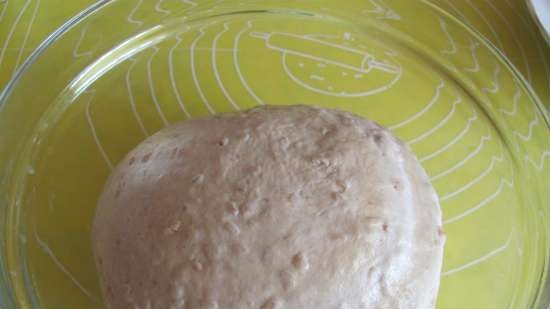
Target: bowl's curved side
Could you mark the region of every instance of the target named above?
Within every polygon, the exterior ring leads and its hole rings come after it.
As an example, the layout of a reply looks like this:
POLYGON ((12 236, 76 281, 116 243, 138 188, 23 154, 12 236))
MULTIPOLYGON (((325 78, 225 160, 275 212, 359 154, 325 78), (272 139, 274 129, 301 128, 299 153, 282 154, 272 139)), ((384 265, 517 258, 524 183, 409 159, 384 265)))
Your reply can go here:
MULTIPOLYGON (((12 246, 11 242, 7 239, 11 233, 7 230, 10 225, 6 222, 11 218, 9 209, 11 203, 9 189, 11 182, 10 178, 13 177, 14 154, 18 152, 22 144, 23 138, 13 129, 18 129, 22 126, 12 124, 4 119, 0 124, 2 135, 0 143, 0 182, 3 186, 0 186, 0 218, 5 221, 0 223, 0 265, 0 308, 11 308, 28 307, 32 304, 36 305, 36 300, 32 294, 22 295, 22 290, 17 291, 13 284, 13 280, 16 275, 12 270, 10 271, 7 265, 7 247, 12 246)), ((0 93, 0 113, 2 113, 9 99, 11 94, 18 83, 32 65, 51 45, 62 37, 66 32, 89 16, 96 12, 113 0, 100 0, 79 13, 70 19, 51 34, 38 46, 20 66, 0 93)))

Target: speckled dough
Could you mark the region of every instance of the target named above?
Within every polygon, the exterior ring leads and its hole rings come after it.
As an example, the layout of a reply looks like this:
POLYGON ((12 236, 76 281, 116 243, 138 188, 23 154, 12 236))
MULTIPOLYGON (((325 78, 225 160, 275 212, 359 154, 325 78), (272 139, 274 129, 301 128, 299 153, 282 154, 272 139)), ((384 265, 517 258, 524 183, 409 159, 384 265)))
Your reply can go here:
POLYGON ((144 141, 121 162, 111 176, 100 199, 93 228, 93 247, 106 301, 111 308, 209 309, 433 309, 438 288, 444 240, 441 229, 441 216, 437 197, 425 173, 409 150, 387 130, 372 122, 345 112, 303 106, 258 108, 245 112, 188 121, 164 129, 144 141))

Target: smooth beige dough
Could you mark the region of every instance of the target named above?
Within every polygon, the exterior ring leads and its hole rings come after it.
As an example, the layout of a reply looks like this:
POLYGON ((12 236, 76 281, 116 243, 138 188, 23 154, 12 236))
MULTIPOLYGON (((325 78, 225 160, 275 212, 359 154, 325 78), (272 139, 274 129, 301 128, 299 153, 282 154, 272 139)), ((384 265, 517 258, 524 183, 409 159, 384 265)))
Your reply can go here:
POLYGON ((441 229, 441 215, 437 196, 424 171, 406 146, 385 129, 370 121, 346 112, 302 106, 256 108, 249 111, 187 121, 164 129, 142 142, 116 167, 100 198, 93 227, 93 247, 106 303, 110 308, 209 309, 417 309, 434 308, 439 284, 444 238, 441 229))

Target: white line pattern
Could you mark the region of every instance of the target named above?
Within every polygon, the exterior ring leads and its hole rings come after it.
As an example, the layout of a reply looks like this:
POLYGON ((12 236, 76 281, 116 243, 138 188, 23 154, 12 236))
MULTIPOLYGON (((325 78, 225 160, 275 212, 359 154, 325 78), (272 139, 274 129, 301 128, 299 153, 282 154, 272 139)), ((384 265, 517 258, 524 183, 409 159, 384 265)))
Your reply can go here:
POLYGON ((454 268, 443 272, 441 276, 444 277, 460 272, 475 266, 484 262, 504 251, 509 247, 512 237, 512 232, 509 237, 505 243, 501 246, 476 259, 465 264, 459 267, 454 268))
POLYGON ((203 102, 210 114, 215 114, 214 110, 208 101, 200 85, 199 81, 197 77, 197 73, 195 60, 196 46, 201 38, 205 35, 204 27, 199 29, 199 34, 193 41, 190 48, 190 62, 192 77, 194 83, 202 102, 203 102))
POLYGON ((175 76, 173 59, 174 57, 174 53, 176 49, 182 41, 181 37, 178 34, 176 37, 176 44, 171 48, 169 52, 168 63, 169 74, 172 90, 173 93, 180 108, 188 120, 191 117, 184 104, 178 89, 176 80, 175 76))
POLYGON ((484 87, 481 89, 485 92, 492 93, 494 94, 499 92, 500 88, 499 76, 501 72, 501 68, 499 64, 497 63, 495 63, 495 69, 493 73, 493 79, 491 82, 491 86, 489 87, 484 87))
POLYGON ((537 106, 533 105, 532 108, 533 114, 534 112, 533 118, 530 122, 528 127, 528 131, 527 134, 522 134, 516 131, 512 133, 517 136, 524 141, 528 141, 532 138, 534 131, 534 127, 540 124, 539 116, 540 117, 544 117, 544 115, 540 115, 541 111, 539 110, 537 106))
POLYGON ((443 81, 440 81, 439 85, 436 88, 435 94, 434 95, 430 101, 425 106, 423 109, 412 116, 401 122, 394 125, 387 127, 391 130, 395 130, 404 126, 412 122, 420 117, 424 114, 439 100, 441 93, 441 91, 445 85, 443 81))
POLYGON ((163 8, 162 7, 162 2, 165 0, 158 0, 154 7, 156 11, 162 14, 166 14, 165 15, 172 13, 170 11, 163 8))
POLYGON ((441 178, 446 176, 451 173, 459 169, 471 159, 477 155, 482 149, 486 141, 492 140, 491 139, 491 134, 489 133, 486 135, 481 137, 480 143, 479 144, 474 151, 470 153, 460 161, 456 164, 450 168, 446 170, 441 172, 435 176, 431 177, 431 181, 434 182, 441 178))
POLYGON ((126 76, 126 83, 129 101, 132 112, 141 130, 145 137, 148 137, 149 135, 137 110, 134 97, 131 83, 131 79, 130 75, 133 68, 137 62, 135 59, 130 59, 131 63, 131 64, 127 71, 126 76))
POLYGON ((90 299, 98 304, 100 302, 98 297, 94 295, 83 286, 80 283, 75 277, 64 265, 50 248, 47 242, 41 239, 35 229, 34 232, 34 236, 37 243, 42 250, 52 261, 71 281, 78 289, 90 299))
POLYGON ((366 91, 357 93, 348 93, 344 91, 343 92, 335 93, 330 91, 326 91, 318 88, 313 87, 305 83, 295 76, 292 72, 287 63, 287 53, 283 53, 282 60, 284 72, 295 82, 306 89, 320 94, 341 97, 364 97, 373 95, 379 93, 383 92, 394 86, 400 79, 402 74, 401 68, 399 67, 394 78, 390 82, 383 86, 366 91))
POLYGON ((143 3, 143 0, 138 0, 138 1, 134 8, 132 9, 127 17, 127 21, 130 23, 135 24, 139 26, 143 25, 143 22, 134 19, 134 15, 143 3))
POLYGON ((8 7, 8 4, 11 2, 6 0, 7 1, 5 1, 1 3, 0 4, 1 6, 2 4, 2 10, 0 12, 0 22, 2 21, 4 17, 8 7))
POLYGON ((99 138, 98 137, 96 128, 92 118, 91 109, 91 104, 95 96, 95 90, 91 90, 87 93, 92 93, 86 104, 85 114, 88 124, 89 124, 94 141, 102 157, 106 163, 110 170, 114 168, 113 164, 111 160, 107 154, 99 138))
POLYGON ((519 100, 520 99, 522 95, 521 90, 517 84, 516 85, 516 91, 513 98, 513 103, 512 108, 511 110, 507 110, 503 108, 500 108, 500 111, 505 114, 511 116, 515 116, 517 112, 518 108, 519 100))
POLYGON ((233 99, 225 87, 221 79, 218 68, 217 61, 218 42, 221 36, 229 30, 228 23, 223 24, 224 29, 219 33, 215 37, 212 44, 212 61, 213 71, 217 82, 223 94, 233 107, 236 111, 241 109, 233 99))
POLYGON ((476 73, 480 71, 480 64, 478 58, 476 54, 477 49, 478 49, 480 44, 477 42, 472 40, 469 47, 472 58, 473 63, 472 67, 463 68, 465 69, 463 70, 469 72, 473 73, 476 73))
POLYGON ((19 12, 9 31, 7 36, 4 42, 3 48, 0 51, 0 67, 3 62, 5 54, 6 51, 9 43, 14 34, 18 24, 20 21, 26 10, 31 2, 31 0, 27 0, 20 11, 19 12))
POLYGON ((319 39, 320 35, 301 35, 285 32, 273 32, 269 33, 259 32, 251 32, 250 35, 256 38, 265 40, 267 47, 278 51, 284 54, 289 54, 306 58, 334 65, 360 73, 368 73, 374 68, 390 73, 398 73, 401 68, 382 62, 376 61, 373 55, 362 50, 319 39), (334 59, 317 55, 309 54, 307 50, 295 48, 288 48, 277 43, 277 39, 285 38, 289 40, 294 40, 306 42, 320 46, 346 52, 349 63, 343 62, 342 56, 338 57, 341 59, 334 59))
POLYGON ((429 130, 417 137, 408 141, 407 140, 407 145, 411 146, 423 140, 429 136, 434 133, 442 127, 447 124, 448 120, 449 121, 456 111, 457 106, 463 102, 461 97, 459 95, 456 100, 453 102, 452 107, 448 114, 435 126, 429 130))
POLYGON ((183 0, 183 3, 191 5, 193 7, 197 6, 198 5, 195 1, 187 0, 183 0))
POLYGON ((370 3, 375 7, 372 9, 368 9, 363 11, 363 14, 377 14, 376 18, 379 19, 383 19, 400 20, 401 16, 398 14, 392 9, 386 6, 386 7, 383 6, 379 3, 374 0, 370 0, 370 3))
POLYGON ((250 95, 261 105, 265 105, 265 104, 254 92, 244 77, 241 71, 238 58, 238 48, 239 42, 243 34, 248 30, 252 28, 252 21, 247 21, 246 25, 248 25, 236 35, 234 42, 234 47, 233 45, 234 51, 233 55, 234 59, 234 64, 238 77, 242 84, 250 95))
POLYGON ((534 111, 534 116, 533 120, 531 120, 529 124, 527 133, 525 134, 520 133, 516 131, 513 132, 513 134, 521 139, 526 142, 530 140, 532 138, 533 132, 534 127, 539 124, 539 117, 538 112, 535 108, 534 111))
POLYGON ((25 47, 27 44, 28 39, 30 35, 32 27, 35 21, 41 1, 37 0, 35 7, 30 20, 26 23, 28 24, 27 28, 22 44, 21 44, 19 52, 13 68, 12 75, 16 72, 19 67, 24 50, 25 52, 25 47))
POLYGON ((152 71, 152 62, 154 59, 159 50, 159 48, 155 46, 153 48, 153 52, 150 56, 147 62, 147 71, 148 83, 151 96, 152 99, 156 109, 164 125, 164 126, 168 126, 169 124, 165 115, 161 107, 155 90, 152 71))
POLYGON ((442 203, 466 191, 473 186, 479 182, 486 176, 490 174, 494 168, 497 162, 501 162, 504 161, 504 156, 503 154, 499 157, 493 157, 487 169, 477 176, 472 180, 466 184, 454 191, 444 195, 440 197, 440 202, 442 203))
POLYGON ((77 58, 85 56, 90 56, 92 53, 92 51, 83 52, 79 52, 80 47, 84 38, 87 33, 89 25, 89 24, 82 28, 79 38, 76 43, 72 53, 74 58, 77 58))
POLYGON ((470 129, 472 125, 478 118, 476 110, 474 108, 473 112, 473 116, 469 118, 465 127, 460 133, 447 144, 441 148, 419 159, 421 163, 436 157, 454 145, 465 136, 470 129))
POLYGON ((511 188, 513 187, 513 182, 505 179, 501 179, 498 189, 493 193, 482 201, 464 212, 458 215, 452 217, 443 221, 443 224, 450 224, 454 222, 458 221, 474 213, 482 208, 501 194, 503 190, 505 185, 511 188))
POLYGON ((536 162, 528 155, 525 156, 526 161, 530 162, 538 171, 542 171, 544 167, 545 159, 548 157, 550 157, 550 150, 545 150, 541 155, 539 162, 536 162))
POLYGON ((441 53, 449 55, 452 55, 457 53, 457 47, 456 43, 450 33, 448 29, 448 26, 442 18, 439 18, 440 25, 442 30, 447 38, 450 45, 449 49, 441 50, 441 53))

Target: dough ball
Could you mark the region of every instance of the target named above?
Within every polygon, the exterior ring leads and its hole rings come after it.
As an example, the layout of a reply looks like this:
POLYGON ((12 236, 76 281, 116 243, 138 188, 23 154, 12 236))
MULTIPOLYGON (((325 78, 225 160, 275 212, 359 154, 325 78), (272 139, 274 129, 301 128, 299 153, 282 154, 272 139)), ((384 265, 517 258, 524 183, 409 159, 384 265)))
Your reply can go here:
POLYGON ((437 196, 421 166, 405 145, 385 129, 370 121, 346 112, 302 106, 256 108, 245 112, 191 120, 165 128, 140 144, 116 167, 100 198, 93 227, 93 247, 106 302, 111 308, 209 309, 433 309, 438 288, 444 241, 441 230, 441 216, 437 196))

